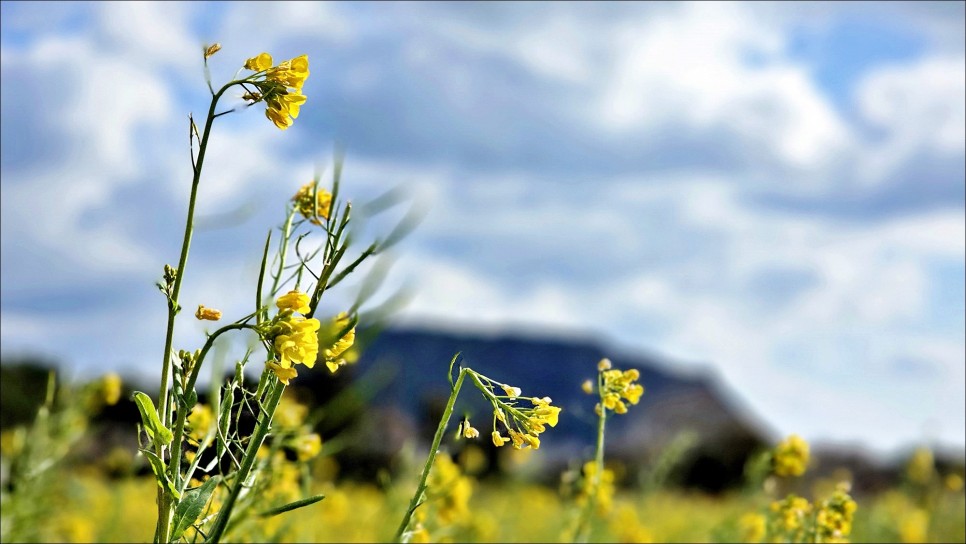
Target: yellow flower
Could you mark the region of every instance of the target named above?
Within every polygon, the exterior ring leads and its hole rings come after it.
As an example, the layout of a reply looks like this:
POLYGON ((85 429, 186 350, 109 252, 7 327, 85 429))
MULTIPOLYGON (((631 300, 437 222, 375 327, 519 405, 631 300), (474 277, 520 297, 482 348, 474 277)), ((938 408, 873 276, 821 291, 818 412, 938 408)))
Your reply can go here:
POLYGON ((350 328, 349 330, 343 333, 350 323, 350 318, 344 311, 337 316, 333 320, 328 327, 328 338, 332 339, 333 343, 330 347, 323 350, 323 355, 327 365, 331 372, 336 372, 339 368, 347 363, 346 358, 339 358, 354 344, 355 336, 355 327, 350 328), (342 336, 338 337, 341 332, 342 336))
POLYGON ((284 130, 292 125, 294 118, 298 117, 301 105, 306 101, 306 97, 298 92, 286 92, 278 91, 273 95, 265 98, 267 107, 266 112, 266 117, 270 120, 280 129, 284 130))
POLYGON ((740 518, 738 523, 742 542, 749 543, 759 543, 764 539, 766 532, 766 519, 763 515, 756 513, 747 513, 740 518))
POLYGON ((302 317, 293 315, 278 323, 279 328, 282 332, 274 338, 274 347, 280 357, 279 365, 284 368, 289 368, 294 364, 300 363, 313 368, 318 355, 318 340, 317 333, 321 323, 316 319, 306 319, 302 317))
POLYGON ((187 422, 190 428, 188 436, 197 441, 199 441, 205 437, 214 424, 214 417, 210 406, 203 404, 196 404, 187 418, 187 422))
POLYGON ((505 437, 504 437, 497 431, 493 431, 491 435, 493 443, 497 447, 501 447, 511 440, 505 437))
POLYGON ((320 435, 314 433, 301 436, 296 439, 295 448, 299 461, 307 461, 317 456, 321 452, 322 444, 320 435))
POLYGON ((250 70, 258 72, 267 70, 273 66, 272 56, 265 51, 257 56, 249 59, 245 62, 244 68, 250 70))
POLYGON ((293 399, 289 393, 285 393, 281 399, 275 414, 273 423, 273 427, 277 426, 282 430, 299 428, 302 424, 308 412, 308 408, 302 404, 293 399))
POLYGON ((296 290, 292 290, 286 294, 279 297, 276 303, 279 310, 291 310, 294 312, 305 314, 311 310, 309 305, 311 300, 309 296, 296 290))
POLYGON ((463 429, 463 436, 468 439, 473 439, 479 437, 479 431, 475 428, 471 426, 467 423, 463 429))
POLYGON ((773 454, 773 465, 774 473, 779 476, 801 476, 806 470, 809 460, 809 446, 799 435, 791 435, 777 445, 773 454))
POLYGON ((121 393, 121 387, 122 383, 119 375, 115 373, 109 373, 102 377, 101 386, 101 393, 104 404, 109 405, 115 405, 119 401, 121 393))
POLYGON ((266 103, 266 116, 280 129, 287 129, 298 116, 301 105, 307 100, 301 91, 306 80, 309 75, 307 54, 280 63, 274 67, 272 57, 267 53, 263 53, 246 61, 244 68, 259 72, 246 81, 257 87, 257 91, 247 90, 245 98, 254 102, 261 100, 266 103))
POLYGON ((608 360, 603 364, 598 365, 603 381, 603 385, 601 391, 603 408, 611 410, 619 414, 627 413, 626 401, 633 405, 637 405, 644 391, 644 387, 636 382, 640 377, 640 372, 636 368, 623 371, 611 368, 608 360))
POLYGON ((817 542, 847 542, 847 538, 851 531, 853 516, 857 509, 857 505, 847 492, 848 484, 842 483, 837 488, 829 499, 822 502, 818 509, 815 519, 817 542))
POLYGON ((533 415, 540 421, 549 425, 554 428, 558 422, 560 410, 562 409, 559 407, 549 405, 553 401, 548 397, 541 398, 543 399, 533 398, 530 400, 534 405, 533 415))
POLYGON ((283 384, 288 385, 291 379, 297 377, 297 370, 293 367, 283 367, 273 360, 271 360, 266 362, 266 366, 275 373, 278 378, 283 384))
POLYGON ((610 360, 606 358, 602 358, 598 363, 598 371, 602 372, 608 370, 612 368, 612 364, 610 360))
MULTIPOLYGON (((329 348, 323 351, 327 359, 331 359, 341 356, 346 350, 354 344, 355 336, 355 327, 352 327, 329 348)), ((336 334, 344 329, 350 322, 349 316, 344 311, 334 318, 334 324, 333 328, 336 334)))
POLYGON ((274 69, 268 73, 268 78, 284 85, 295 89, 301 91, 305 81, 309 75, 307 54, 282 62, 274 69))
POLYGON ((594 391, 594 386, 591 380, 587 379, 589 380, 586 380, 582 383, 581 388, 585 394, 592 394, 594 391))
POLYGON ((320 217, 328 221, 332 203, 332 195, 326 190, 317 186, 313 181, 302 186, 292 199, 301 215, 314 224, 321 225, 320 217), (313 193, 317 194, 313 203, 313 193))
POLYGON ((515 449, 522 449, 524 445, 524 441, 523 434, 518 432, 513 429, 509 429, 508 431, 511 440, 515 449))
POLYGON ((222 312, 216 309, 206 307, 202 305, 199 305, 197 310, 195 316, 198 320, 205 320, 218 321, 222 316, 222 312))
POLYGON ((518 387, 514 387, 506 385, 501 386, 507 395, 512 398, 518 397, 523 391, 518 387))

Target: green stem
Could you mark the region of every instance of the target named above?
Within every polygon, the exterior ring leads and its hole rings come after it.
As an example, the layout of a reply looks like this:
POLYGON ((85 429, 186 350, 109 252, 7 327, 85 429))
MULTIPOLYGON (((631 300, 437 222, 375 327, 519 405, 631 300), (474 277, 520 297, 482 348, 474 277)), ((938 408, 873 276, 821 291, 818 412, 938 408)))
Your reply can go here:
POLYGON ((579 522, 574 534, 574 542, 587 542, 589 527, 589 522, 597 503, 597 499, 604 469, 604 440, 607 414, 607 410, 603 405, 603 397, 601 396, 600 412, 598 420, 598 425, 595 452, 595 471, 590 490, 590 494, 583 510, 580 515, 579 522))
MULTIPOLYGON (((182 451, 182 443, 184 435, 184 429, 189 410, 194 407, 186 402, 178 403, 175 421, 175 426, 171 448, 171 476, 176 489, 181 489, 181 475, 180 470, 182 451)), ((183 395, 189 395, 193 391, 204 359, 216 340, 220 335, 232 330, 251 328, 251 326, 243 323, 234 323, 225 326, 210 335, 194 363, 191 374, 184 388, 183 395)))
POLYGON ((436 432, 427 461, 425 465, 416 491, 411 500, 410 504, 394 537, 394 542, 403 542, 402 538, 411 521, 413 515, 420 504, 427 486, 428 477, 433 465, 448 422, 452 414, 456 399, 465 377, 468 372, 473 372, 468 368, 462 368, 455 383, 436 432))
POLYGON ((252 436, 240 466, 234 477, 234 482, 230 486, 230 493, 219 512, 214 525, 208 535, 206 542, 218 543, 222 537, 225 530, 235 503, 251 471, 257 457, 257 453, 270 429, 273 416, 276 410, 285 387, 282 383, 276 380, 270 380, 273 382, 271 392, 263 411, 259 415, 258 424, 252 436))
MULTIPOLYGON (((178 301, 192 237, 194 217, 198 188, 209 137, 215 116, 215 109, 218 101, 225 91, 236 82, 233 81, 220 89, 212 98, 202 137, 199 143, 198 157, 193 169, 193 176, 182 247, 178 265, 168 304, 168 315, 159 398, 159 412, 163 426, 170 426, 171 406, 168 397, 168 382, 172 367, 171 356, 175 319, 180 309, 178 301)), ((159 510, 159 516, 155 536, 156 542, 168 542, 170 535, 170 523, 173 512, 172 498, 164 490, 159 488, 157 501, 159 510)), ((164 446, 158 445, 156 453, 163 461, 164 457, 164 446)), ((179 470, 175 465, 175 471, 179 470)))

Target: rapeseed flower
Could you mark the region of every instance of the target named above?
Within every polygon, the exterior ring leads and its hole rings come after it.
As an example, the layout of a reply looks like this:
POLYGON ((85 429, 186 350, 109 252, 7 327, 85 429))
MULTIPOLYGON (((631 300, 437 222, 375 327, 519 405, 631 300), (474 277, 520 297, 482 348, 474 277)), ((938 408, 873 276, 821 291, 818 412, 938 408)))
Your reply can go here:
POLYGON ((105 405, 111 406, 117 404, 121 395, 121 388, 122 384, 120 376, 115 373, 108 373, 102 377, 100 387, 101 399, 105 405))
POLYGON ((303 217, 316 225, 321 225, 320 217, 328 221, 330 215, 332 203, 332 194, 326 190, 318 186, 313 182, 302 186, 292 199, 295 204, 296 208, 303 217))
POLYGON ((196 404, 190 413, 187 418, 187 422, 190 429, 188 436, 195 441, 201 441, 208 433, 213 426, 215 420, 211 407, 205 404, 196 404))
POLYGON ((738 526, 741 536, 741 541, 745 543, 758 543, 762 542, 766 534, 766 519, 763 515, 756 513, 747 513, 740 518, 738 522, 738 526))
POLYGON ((355 326, 349 327, 351 321, 349 316, 344 311, 335 317, 328 327, 329 337, 334 340, 330 347, 324 349, 323 354, 326 364, 330 371, 334 373, 341 367, 346 365, 348 361, 346 357, 342 357, 349 348, 353 346, 355 339, 355 326))
POLYGON ((274 360, 266 361, 266 366, 275 373, 277 377, 283 384, 288 385, 291 379, 297 377, 297 370, 293 367, 283 367, 274 360))
POLYGON ((257 87, 257 92, 248 91, 244 97, 255 102, 262 101, 266 103, 266 116, 280 129, 287 129, 298 116, 301 105, 307 100, 301 91, 305 81, 309 75, 307 55, 303 55, 282 62, 273 67, 273 58, 267 53, 262 53, 247 60, 244 67, 257 73, 247 81, 257 87))
MULTIPOLYGON (((618 414, 623 414, 627 412, 626 401, 633 405, 637 405, 644 391, 643 386, 635 382, 640 378, 640 372, 636 369, 631 369, 624 371, 612 369, 609 360, 605 359, 597 365, 600 372, 600 387, 601 403, 604 409, 611 410, 618 414)), ((601 408, 599 404, 595 409, 598 413, 601 408)))
POLYGON ((785 535, 793 541, 800 541, 806 529, 806 525, 812 512, 813 507, 807 499, 792 494, 782 500, 772 502, 769 508, 772 514, 772 530, 773 536, 777 534, 785 535))
POLYGON ((294 447, 299 461, 306 461, 316 457, 321 451, 322 445, 321 436, 315 433, 300 436, 294 440, 294 447))
POLYGON ((774 473, 779 476, 801 476, 806 470, 809 460, 809 447, 807 442, 798 435, 791 435, 776 446, 772 459, 774 473))
POLYGON ((279 364, 282 368, 290 368, 295 364, 303 364, 309 368, 313 368, 317 358, 319 349, 317 332, 321 323, 316 319, 307 319, 301 316, 289 315, 286 319, 279 321, 277 325, 280 332, 274 339, 274 347, 280 357, 279 364))
POLYGON ((211 308, 208 308, 203 305, 199 305, 197 310, 195 316, 198 320, 205 320, 216 321, 220 320, 222 316, 222 312, 219 310, 211 308))
POLYGON ((280 311, 289 310, 295 312, 305 314, 311 310, 310 305, 311 300, 309 296, 296 290, 293 290, 277 299, 276 304, 280 311))
POLYGON ((840 484, 829 499, 822 502, 818 509, 815 519, 817 542, 848 542, 847 538, 851 531, 853 516, 857 508, 856 502, 848 495, 848 484, 840 484))

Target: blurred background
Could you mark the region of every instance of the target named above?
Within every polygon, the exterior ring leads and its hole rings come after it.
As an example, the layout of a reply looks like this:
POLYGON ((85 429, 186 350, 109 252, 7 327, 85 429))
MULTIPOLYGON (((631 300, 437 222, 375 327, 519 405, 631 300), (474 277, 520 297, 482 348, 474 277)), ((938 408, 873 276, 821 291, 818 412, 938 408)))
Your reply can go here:
MULTIPOLYGON (((420 223, 379 265, 391 268, 371 306, 403 295, 407 302, 342 380, 368 376, 392 426, 445 388, 445 369, 453 352, 463 350, 468 364, 536 394, 553 396, 574 419, 542 449, 572 457, 568 439, 591 441, 592 405, 578 388, 601 356, 644 369, 645 405, 614 436, 616 453, 669 442, 683 428, 729 440, 740 452, 794 432, 819 445, 888 461, 924 444, 962 461, 966 435, 964 176, 966 73, 962 3, 451 3, 2 3, 2 103, 2 272, 0 334, 5 369, 30 361, 81 381, 115 370, 134 388, 156 390, 167 309, 154 285, 166 263, 177 264, 190 181, 186 115, 202 116, 208 103, 201 52, 208 42, 223 45, 210 62, 214 85, 227 81, 247 58, 267 50, 278 60, 309 54, 308 101, 291 129, 279 132, 257 108, 222 117, 215 125, 201 186, 199 215, 181 304, 220 308, 230 320, 248 313, 266 229, 280 224, 286 200, 318 171, 327 184, 337 146, 345 148, 342 195, 361 204, 393 190, 398 206, 357 234, 361 245, 399 221, 420 223)), ((200 347, 206 325, 185 317, 175 330, 177 348, 200 347)), ((347 295, 326 302, 333 314, 352 302, 347 295)))

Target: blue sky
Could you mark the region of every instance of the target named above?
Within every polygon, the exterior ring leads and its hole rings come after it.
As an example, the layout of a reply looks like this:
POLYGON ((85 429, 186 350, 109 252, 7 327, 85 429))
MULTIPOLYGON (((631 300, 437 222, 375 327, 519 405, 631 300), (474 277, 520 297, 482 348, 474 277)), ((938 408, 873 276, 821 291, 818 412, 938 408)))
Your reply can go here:
MULTIPOLYGON (((537 3, 533 4, 321 3, 2 3, 2 30, 2 282, 0 316, 3 355, 38 354, 61 361, 78 376, 111 370, 155 376, 163 345, 164 303, 153 286, 164 263, 176 261, 189 182, 185 114, 201 115, 208 103, 199 50, 205 42, 219 41, 224 49, 211 60, 214 81, 226 81, 247 57, 269 50, 277 59, 309 54, 312 74, 304 89, 309 99, 293 129, 278 132, 257 110, 226 116, 216 125, 202 185, 198 228, 182 298, 186 308, 202 302, 236 316, 247 312, 265 229, 277 223, 286 198, 330 160, 336 142, 346 146, 345 192, 360 202, 400 186, 427 212, 420 228, 394 252, 391 280, 378 297, 408 285, 414 294, 400 321, 493 330, 538 329, 564 334, 597 335, 618 347, 659 353, 683 368, 711 368, 777 431, 886 451, 924 441, 962 447, 966 441, 964 305, 964 132, 964 3, 537 3)), ((183 319, 175 336, 179 347, 199 345, 204 327, 183 319)))

